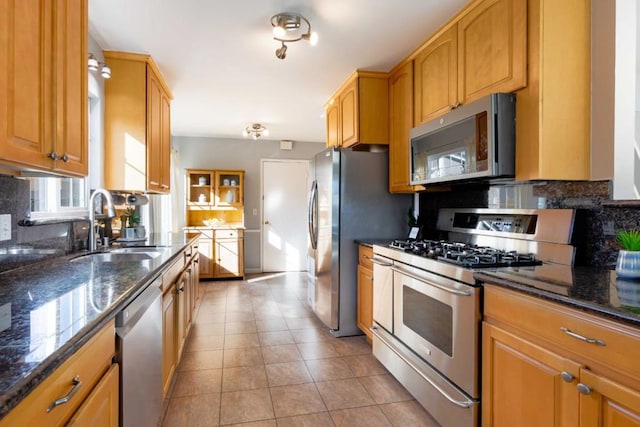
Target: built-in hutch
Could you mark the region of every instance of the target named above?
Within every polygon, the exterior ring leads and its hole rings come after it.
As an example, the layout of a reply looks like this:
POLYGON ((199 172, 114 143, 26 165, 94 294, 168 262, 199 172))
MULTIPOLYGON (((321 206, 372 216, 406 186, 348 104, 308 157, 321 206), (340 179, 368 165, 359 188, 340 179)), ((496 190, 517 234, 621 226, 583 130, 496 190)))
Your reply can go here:
POLYGON ((200 170, 188 169, 185 176, 186 194, 186 230, 200 233, 199 246, 200 257, 199 272, 201 278, 244 278, 244 171, 230 170, 200 170))

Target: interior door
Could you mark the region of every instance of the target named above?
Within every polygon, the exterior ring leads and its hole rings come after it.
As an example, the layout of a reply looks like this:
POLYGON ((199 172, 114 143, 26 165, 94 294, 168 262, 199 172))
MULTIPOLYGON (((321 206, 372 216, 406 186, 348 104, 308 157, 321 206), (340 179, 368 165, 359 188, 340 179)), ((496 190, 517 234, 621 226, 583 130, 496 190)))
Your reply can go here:
POLYGON ((308 240, 308 214, 307 210, 308 196, 307 178, 309 166, 309 161, 275 160, 262 160, 263 201, 262 246, 262 268, 265 272, 288 271, 306 271, 306 260, 308 240))

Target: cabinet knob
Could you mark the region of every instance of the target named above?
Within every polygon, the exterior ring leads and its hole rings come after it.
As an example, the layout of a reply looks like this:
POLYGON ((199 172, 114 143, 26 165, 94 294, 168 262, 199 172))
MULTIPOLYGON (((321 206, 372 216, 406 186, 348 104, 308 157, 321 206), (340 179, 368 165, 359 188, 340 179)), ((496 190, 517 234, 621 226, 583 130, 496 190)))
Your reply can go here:
POLYGON ((575 378, 571 373, 564 371, 561 374, 562 379, 566 382, 569 383, 571 383, 574 379, 575 378))
POLYGON ((62 161, 66 163, 69 161, 69 157, 65 152, 61 158, 62 161))
POLYGON ((591 394, 592 389, 588 386, 582 383, 579 383, 577 386, 578 392, 584 395, 588 395, 591 394))
POLYGON ((59 157, 56 152, 52 152, 48 154, 48 157, 52 159, 53 160, 57 160, 59 157))
POLYGON ((266 225, 270 225, 270 222, 269 221, 265 221, 264 224, 266 225))

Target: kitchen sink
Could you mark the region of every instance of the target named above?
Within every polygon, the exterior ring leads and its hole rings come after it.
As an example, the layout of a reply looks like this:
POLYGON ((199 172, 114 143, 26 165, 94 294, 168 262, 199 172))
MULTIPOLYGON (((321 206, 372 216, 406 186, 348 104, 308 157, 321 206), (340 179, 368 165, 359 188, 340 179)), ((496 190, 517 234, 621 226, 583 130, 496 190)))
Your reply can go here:
POLYGON ((134 262, 154 259, 162 254, 162 251, 155 250, 151 248, 124 248, 106 252, 91 253, 71 259, 71 262, 87 259, 103 262, 134 262), (139 249, 134 251, 133 249, 139 249))

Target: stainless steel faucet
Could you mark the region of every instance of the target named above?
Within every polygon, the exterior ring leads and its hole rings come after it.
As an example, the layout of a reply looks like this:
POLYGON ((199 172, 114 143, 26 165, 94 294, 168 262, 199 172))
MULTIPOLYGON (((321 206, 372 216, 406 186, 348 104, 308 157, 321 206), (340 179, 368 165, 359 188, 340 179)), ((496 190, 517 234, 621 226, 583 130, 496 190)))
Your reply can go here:
POLYGON ((103 195, 106 199, 107 203, 107 218, 111 218, 117 215, 116 211, 114 207, 111 194, 106 190, 101 188, 97 188, 91 195, 89 201, 89 219, 90 223, 89 238, 89 244, 88 246, 90 251, 95 251, 97 247, 96 243, 95 234, 95 208, 94 204, 96 195, 99 194, 103 195))

